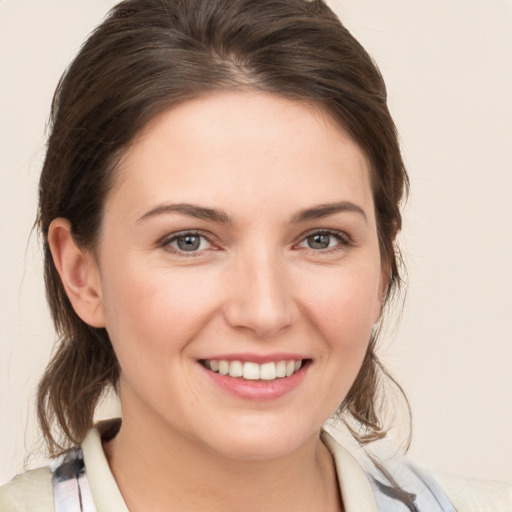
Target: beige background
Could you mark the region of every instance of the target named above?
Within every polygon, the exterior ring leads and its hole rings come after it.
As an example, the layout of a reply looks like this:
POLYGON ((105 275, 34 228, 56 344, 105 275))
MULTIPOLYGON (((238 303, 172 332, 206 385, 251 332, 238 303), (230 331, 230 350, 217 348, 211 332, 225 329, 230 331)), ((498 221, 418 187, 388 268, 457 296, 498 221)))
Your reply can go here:
MULTIPOLYGON (((404 250, 410 273, 407 303, 400 326, 384 345, 383 358, 406 389, 414 413, 414 436, 410 456, 426 466, 469 476, 512 481, 512 339, 511 330, 512 304, 512 56, 512 1, 504 0, 342 0, 335 3, 343 21, 377 60, 388 84, 391 109, 401 133, 404 153, 412 181, 412 194, 406 209, 404 250)), ((61 72, 88 33, 113 3, 109 0, 0 0, 0 208, 1 216, 0 315, 0 485, 22 469, 25 452, 35 449, 33 398, 35 385, 51 350, 53 336, 43 295, 40 258, 36 235, 29 236, 36 209, 36 187, 44 143, 44 129, 52 93, 61 72)))

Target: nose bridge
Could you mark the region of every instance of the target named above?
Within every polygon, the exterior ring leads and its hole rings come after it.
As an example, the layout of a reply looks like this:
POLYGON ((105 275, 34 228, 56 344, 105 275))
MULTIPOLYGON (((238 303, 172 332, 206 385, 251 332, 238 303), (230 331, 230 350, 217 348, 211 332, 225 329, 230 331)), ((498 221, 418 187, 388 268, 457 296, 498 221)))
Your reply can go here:
POLYGON ((274 249, 261 246, 240 254, 237 258, 230 281, 229 299, 226 308, 226 319, 234 327, 241 327, 249 329, 259 337, 271 337, 290 325, 295 320, 295 307, 292 289, 286 266, 284 256, 274 249))

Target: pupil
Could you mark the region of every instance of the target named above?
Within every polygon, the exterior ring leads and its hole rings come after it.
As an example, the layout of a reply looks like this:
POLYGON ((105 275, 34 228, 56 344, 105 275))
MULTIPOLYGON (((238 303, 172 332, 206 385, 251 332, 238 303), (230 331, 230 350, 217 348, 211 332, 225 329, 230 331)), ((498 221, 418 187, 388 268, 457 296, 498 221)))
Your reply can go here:
POLYGON ((200 244, 200 237, 193 235, 187 235, 189 236, 185 236, 178 239, 178 246, 181 250, 186 251, 193 251, 198 249, 200 244))
POLYGON ((309 245, 310 247, 316 249, 324 249, 329 247, 330 236, 325 234, 317 234, 312 236, 308 238, 309 245))

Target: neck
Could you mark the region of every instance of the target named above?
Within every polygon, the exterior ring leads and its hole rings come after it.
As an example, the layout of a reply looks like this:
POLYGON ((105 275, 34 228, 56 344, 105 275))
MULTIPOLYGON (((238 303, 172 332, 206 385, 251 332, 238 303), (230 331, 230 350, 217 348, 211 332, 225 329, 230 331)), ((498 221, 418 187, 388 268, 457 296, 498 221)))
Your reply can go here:
POLYGON ((136 411, 123 411, 123 425, 117 436, 105 445, 105 450, 110 466, 130 511, 135 512, 143 510, 193 512, 208 510, 212 512, 227 512, 243 510, 247 512, 269 512, 288 510, 303 512, 318 510, 337 512, 342 510, 334 467, 330 454, 317 435, 310 438, 294 452, 282 457, 269 460, 238 460, 222 456, 190 439, 159 421, 148 422, 141 414, 129 414, 136 411))

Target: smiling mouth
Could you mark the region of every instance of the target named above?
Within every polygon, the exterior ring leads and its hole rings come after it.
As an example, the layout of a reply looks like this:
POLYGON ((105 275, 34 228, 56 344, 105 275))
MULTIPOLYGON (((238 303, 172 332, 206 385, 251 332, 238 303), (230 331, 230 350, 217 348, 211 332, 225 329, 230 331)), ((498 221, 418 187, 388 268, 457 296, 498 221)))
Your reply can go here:
POLYGON ((302 360, 282 360, 274 362, 269 362, 261 364, 249 361, 244 362, 236 360, 232 361, 222 360, 208 360, 204 359, 199 361, 201 365, 211 371, 220 375, 254 381, 273 381, 277 379, 282 379, 290 377, 296 373, 307 364, 310 360, 306 359, 302 360))

